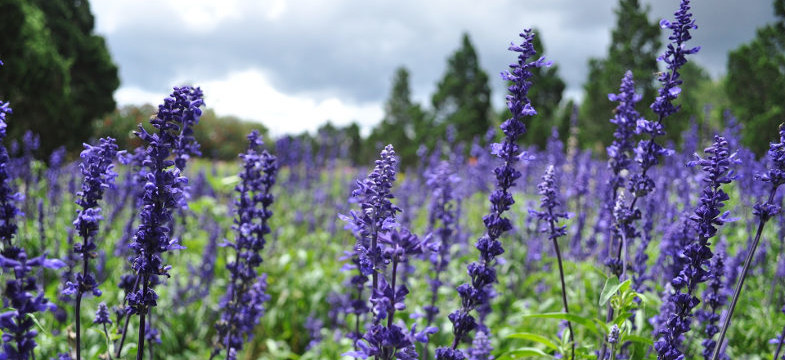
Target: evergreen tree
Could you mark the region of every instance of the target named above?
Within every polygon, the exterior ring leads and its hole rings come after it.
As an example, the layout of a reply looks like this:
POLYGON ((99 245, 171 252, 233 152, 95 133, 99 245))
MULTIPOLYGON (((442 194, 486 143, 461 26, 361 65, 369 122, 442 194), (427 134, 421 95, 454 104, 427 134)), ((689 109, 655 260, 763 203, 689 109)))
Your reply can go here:
MULTIPOLYGON (((433 116, 431 120, 436 134, 443 134, 448 124, 453 125, 456 130, 456 142, 470 143, 477 136, 482 137, 491 125, 491 111, 489 79, 487 73, 480 68, 478 57, 468 35, 464 33, 461 46, 448 60, 447 70, 438 84, 436 92, 432 95, 433 116)), ((432 150, 436 136, 431 136, 428 145, 432 150)))
MULTIPOLYGON (((559 107, 566 84, 558 73, 558 65, 554 63, 549 67, 540 67, 529 70, 534 74, 533 78, 537 85, 530 90, 529 97, 537 110, 536 121, 531 121, 527 126, 527 132, 522 138, 523 143, 537 145, 540 149, 544 149, 555 125, 558 129, 560 134, 566 140, 567 130, 569 126, 569 114, 573 106, 569 106, 566 117, 558 117, 559 107)), ((536 36, 534 38, 533 44, 538 56, 543 56, 548 59, 543 43, 541 33, 535 29, 536 36)), ((512 116, 506 106, 500 114, 500 123, 512 116)))
POLYGON ((681 107, 680 111, 672 115, 673 120, 669 124, 667 130, 669 139, 673 139, 677 135, 681 140, 681 134, 689 128, 691 122, 695 121, 698 125, 703 135, 710 120, 707 116, 707 106, 715 106, 717 99, 706 99, 702 94, 707 85, 713 82, 707 71, 694 61, 689 61, 680 68, 680 73, 683 84, 681 85, 682 91, 677 100, 676 104, 681 107))
POLYGON ((29 129, 41 135, 42 151, 46 153, 61 145, 77 148, 91 136, 92 121, 115 109, 113 92, 120 85, 116 66, 112 61, 103 38, 93 33, 94 20, 87 0, 36 0, 32 1, 8 0, 0 4, 0 57, 6 64, 7 68, 0 72, 0 96, 13 104, 16 120, 8 125, 12 136, 18 136, 29 129))
POLYGON ((734 112, 744 125, 743 143, 759 155, 765 152, 770 141, 775 139, 777 126, 785 120, 785 0, 775 0, 774 5, 777 21, 757 30, 756 37, 749 43, 743 45, 730 53, 727 64, 727 72, 726 91, 734 112))
MULTIPOLYGON (((401 67, 396 70, 393 80, 393 84, 390 96, 385 105, 385 114, 383 120, 373 130, 369 138, 370 147, 375 149, 378 143, 383 145, 393 144, 400 159, 402 169, 414 164, 417 159, 416 151, 422 141, 426 141, 429 136, 424 120, 425 115, 420 106, 412 101, 409 80, 409 72, 405 67, 401 67)), ((376 151, 370 151, 371 156, 375 157, 376 151)))
POLYGON ((360 131, 360 126, 355 122, 352 123, 342 128, 343 138, 346 143, 345 145, 347 149, 348 155, 352 165, 359 165, 363 159, 362 155, 363 153, 363 140, 360 131))
MULTIPOLYGON (((632 71, 638 88, 637 92, 643 95, 642 104, 651 104, 656 95, 654 81, 658 67, 656 59, 661 45, 659 25, 655 22, 649 22, 648 15, 649 7, 642 8, 639 0, 619 0, 619 6, 615 11, 617 22, 612 34, 607 59, 589 59, 589 74, 584 87, 585 94, 580 110, 580 118, 586 126, 581 126, 579 137, 580 142, 585 146, 589 145, 603 148, 612 141, 613 127, 609 120, 615 105, 609 101, 608 94, 617 92, 624 73, 628 70, 632 71)), ((638 109, 645 117, 652 113, 647 109, 638 109)), ((665 127, 670 130, 674 119, 668 119, 665 127)), ((675 136, 679 137, 679 132, 675 132, 675 136)))

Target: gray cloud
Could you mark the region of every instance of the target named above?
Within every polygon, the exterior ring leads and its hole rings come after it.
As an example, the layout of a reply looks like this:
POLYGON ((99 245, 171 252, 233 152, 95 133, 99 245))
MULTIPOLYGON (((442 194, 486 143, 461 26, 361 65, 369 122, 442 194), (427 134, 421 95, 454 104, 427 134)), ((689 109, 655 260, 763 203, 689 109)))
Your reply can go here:
MULTIPOLYGON (((603 0, 467 1, 424 1, 412 0, 371 2, 355 0, 335 1, 328 4, 304 1, 289 2, 280 17, 269 19, 249 0, 249 4, 240 4, 240 16, 212 24, 207 31, 195 28, 173 12, 141 9, 123 14, 125 18, 114 27, 106 26, 104 32, 115 60, 120 65, 122 85, 150 91, 166 89, 176 79, 185 78, 196 82, 225 77, 229 72, 251 68, 262 69, 281 92, 317 97, 336 96, 358 103, 381 102, 387 95, 394 69, 403 64, 412 72, 412 86, 418 99, 426 100, 444 71, 447 57, 457 48, 462 32, 469 32, 480 55, 481 64, 492 77, 496 105, 501 107, 503 86, 497 75, 515 58, 505 48, 525 26, 538 28, 545 43, 547 57, 560 65, 560 75, 568 82, 568 94, 578 95, 587 72, 587 59, 604 56, 610 39, 610 31, 616 20, 613 12, 616 2, 603 0)), ((700 28, 694 32, 693 44, 702 46, 702 51, 695 59, 715 76, 724 72, 727 51, 753 38, 756 28, 773 20, 772 5, 766 1, 744 3, 733 0, 698 1, 693 8, 700 28)), ((670 18, 679 1, 652 1, 650 19, 670 18)), ((102 13, 97 11, 96 16, 101 31, 102 13)), ((111 9, 110 3, 104 3, 98 9, 111 9)))

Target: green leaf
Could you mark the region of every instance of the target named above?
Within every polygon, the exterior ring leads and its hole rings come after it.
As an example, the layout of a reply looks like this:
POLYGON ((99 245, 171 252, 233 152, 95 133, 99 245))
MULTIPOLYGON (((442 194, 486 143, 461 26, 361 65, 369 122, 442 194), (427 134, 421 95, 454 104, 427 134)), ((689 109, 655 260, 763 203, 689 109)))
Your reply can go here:
POLYGON ((649 338, 636 335, 625 335, 621 337, 621 342, 629 342, 640 343, 648 346, 652 346, 653 344, 653 340, 649 338))
POLYGON ((641 305, 645 305, 645 304, 649 303, 649 300, 644 294, 640 293, 636 293, 636 297, 640 299, 641 303, 641 305))
POLYGON ((618 289, 619 285, 618 279, 615 277, 610 277, 606 279, 606 280, 603 288, 601 292, 600 300, 599 305, 604 306, 618 289))
POLYGON ((593 319, 582 317, 578 315, 559 312, 557 313, 531 314, 522 316, 524 319, 533 318, 545 318, 565 320, 584 326, 588 330, 595 334, 599 334, 598 330, 595 324, 593 319))
POLYGON ((500 356, 497 360, 517 359, 525 357, 539 356, 540 357, 555 358, 552 356, 539 349, 529 347, 526 347, 512 350, 500 356))
POLYGON ((227 186, 234 185, 238 183, 240 179, 239 176, 235 175, 230 175, 232 176, 228 176, 221 179, 221 185, 223 186, 227 186))
POLYGON ((623 311, 625 312, 620 312, 616 314, 616 315, 610 324, 614 324, 620 327, 632 316, 633 316, 633 313, 629 311, 623 311))
POLYGON ((508 338, 519 339, 523 339, 533 341, 545 345, 545 346, 554 350, 558 350, 558 345, 549 339, 543 336, 537 334, 529 333, 515 333, 508 336, 508 338))
POLYGON ((619 283, 618 279, 614 277, 609 277, 606 281, 600 297, 600 301, 599 305, 604 306, 610 299, 614 295, 625 289, 629 288, 631 280, 627 280, 623 283, 619 283))
POLYGON ((39 321, 33 314, 29 313, 27 313, 26 316, 32 320, 42 333, 43 332, 47 332, 46 330, 39 321))
POLYGON ((629 279, 620 284, 618 291, 621 293, 624 293, 630 288, 631 284, 631 279, 629 279))

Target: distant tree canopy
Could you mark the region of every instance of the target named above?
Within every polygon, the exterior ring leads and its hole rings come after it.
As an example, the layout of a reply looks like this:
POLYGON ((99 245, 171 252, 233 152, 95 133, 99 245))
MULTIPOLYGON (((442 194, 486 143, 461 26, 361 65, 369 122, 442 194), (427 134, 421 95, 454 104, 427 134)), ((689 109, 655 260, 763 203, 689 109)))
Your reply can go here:
MULTIPOLYGON (((217 116, 212 109, 206 109, 194 130, 196 139, 199 144, 203 157, 212 159, 231 160, 236 159, 239 153, 244 152, 247 146, 246 136, 253 130, 258 130, 266 138, 269 130, 260 123, 244 121, 232 116, 217 116)), ((110 136, 116 139, 120 149, 132 149, 141 145, 141 141, 133 133, 140 123, 149 128, 149 118, 155 114, 157 110, 154 106, 148 104, 140 106, 124 106, 105 116, 94 123, 95 136, 100 137, 110 136)), ((265 139, 268 149, 274 146, 269 140, 265 139)))
MULTIPOLYGON (((606 59, 590 59, 588 77, 584 85, 585 96, 580 107, 580 119, 585 126, 580 127, 579 140, 585 146, 605 146, 612 141, 613 125, 610 121, 615 104, 609 101, 608 93, 617 93, 624 73, 628 70, 632 70, 639 92, 644 96, 639 110, 645 117, 652 113, 646 107, 651 104, 656 94, 654 82, 658 68, 656 59, 661 45, 659 25, 655 22, 649 22, 648 15, 649 7, 642 8, 639 0, 620 0, 616 10, 617 22, 611 34, 611 40, 606 59)), ((680 131, 675 129, 675 121, 670 120, 666 125, 669 134, 679 135, 680 131)))
MULTIPOLYGON (((479 60, 468 34, 463 34, 461 46, 448 60, 446 72, 438 83, 436 91, 432 97, 433 115, 430 119, 437 134, 443 134, 449 124, 455 128, 455 141, 469 143, 477 136, 482 137, 491 125, 492 107, 491 109, 489 79, 487 73, 480 67, 479 60)), ((433 144, 429 142, 429 148, 433 148, 433 144)), ((431 140, 437 138, 432 136, 431 140)))
POLYGON ((93 33, 94 20, 87 0, 5 0, 0 5, 0 57, 6 64, 0 71, 0 99, 11 102, 15 113, 8 123, 11 137, 19 137, 28 129, 40 134, 42 151, 46 154, 62 144, 74 150, 91 137, 91 122, 116 108, 113 93, 119 86, 117 68, 111 58, 103 38, 93 33))
MULTIPOLYGON (((419 144, 427 142, 435 137, 426 122, 426 114, 419 105, 412 101, 409 83, 409 72, 405 67, 399 67, 394 75, 392 89, 384 109, 385 114, 383 119, 371 132, 368 143, 375 148, 375 143, 395 144, 397 152, 405 166, 413 163, 416 159, 416 152, 419 144)), ((376 155, 371 154, 374 159, 376 155)))
POLYGON ((785 120, 785 0, 774 0, 774 6, 777 22, 758 29, 756 36, 751 42, 741 46, 729 54, 727 65, 726 91, 734 112, 743 124, 743 143, 761 156, 768 148, 769 141, 775 140, 777 126, 785 120))

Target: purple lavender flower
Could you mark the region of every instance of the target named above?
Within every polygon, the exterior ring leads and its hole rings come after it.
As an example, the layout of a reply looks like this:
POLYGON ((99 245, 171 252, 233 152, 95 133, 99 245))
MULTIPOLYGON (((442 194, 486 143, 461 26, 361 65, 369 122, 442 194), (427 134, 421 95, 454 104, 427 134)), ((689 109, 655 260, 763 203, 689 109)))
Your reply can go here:
POLYGON ((436 251, 431 254, 429 258, 433 274, 429 280, 431 295, 431 301, 429 305, 424 306, 426 323, 429 327, 434 321, 439 309, 437 305, 438 301, 438 290, 444 284, 439 275, 446 269, 450 259, 450 248, 454 242, 453 236, 456 219, 456 213, 454 205, 454 188, 459 179, 451 170, 449 163, 441 162, 429 176, 426 184, 429 188, 433 189, 429 215, 432 223, 440 225, 433 230, 435 240, 432 244, 436 251))
POLYGON ((538 186, 539 193, 541 196, 541 201, 540 205, 541 211, 529 210, 530 214, 538 218, 545 226, 541 231, 549 235, 548 239, 556 239, 566 235, 566 226, 557 226, 556 224, 562 219, 566 219, 569 217, 567 213, 559 212, 557 208, 561 207, 561 203, 558 198, 559 189, 554 166, 549 164, 543 177, 543 181, 538 186))
POLYGON ((186 86, 184 87, 175 87, 171 97, 164 100, 163 106, 160 105, 157 117, 165 122, 177 122, 179 128, 175 143, 172 152, 175 156, 175 166, 182 171, 184 170, 188 159, 192 156, 201 156, 199 143, 195 141, 193 128, 197 124, 202 113, 201 106, 204 105, 203 94, 199 87, 194 87, 186 86))
POLYGON ((712 339, 719 331, 717 324, 720 319, 720 314, 716 313, 725 305, 727 298, 727 290, 724 285, 723 278, 725 271, 725 267, 724 258, 721 254, 717 254, 711 263, 709 271, 710 279, 706 290, 703 295, 703 298, 707 308, 702 309, 696 312, 696 316, 701 323, 705 326, 705 338, 702 342, 704 349, 702 353, 706 360, 710 358, 717 343, 712 339))
MULTIPOLYGON (((617 277, 623 277, 626 270, 626 251, 627 243, 633 241, 637 234, 632 222, 640 217, 640 211, 635 206, 638 200, 645 197, 654 190, 655 182, 649 173, 650 169, 659 164, 661 157, 668 156, 673 152, 656 142, 657 137, 664 135, 665 131, 662 123, 664 119, 678 111, 678 107, 671 103, 679 96, 681 81, 678 69, 687 62, 685 55, 696 53, 700 48, 686 49, 685 42, 691 38, 688 30, 696 28, 690 12, 689 0, 681 0, 680 9, 675 12, 676 22, 672 23, 664 19, 660 23, 661 27, 672 29, 671 42, 667 47, 666 52, 657 59, 667 63, 667 71, 661 73, 659 77, 662 86, 657 97, 651 107, 658 116, 657 122, 639 118, 636 122, 635 135, 647 135, 640 140, 634 150, 634 160, 639 166, 639 171, 631 175, 627 180, 627 190, 634 197, 630 202, 624 217, 625 223, 618 223, 620 217, 616 216, 617 223, 612 238, 621 238, 614 258, 607 259, 606 263, 617 277)), ((606 322, 612 320, 613 310, 609 304, 606 318, 606 322)), ((600 358, 604 358, 607 348, 604 343, 600 353, 600 358)))
POLYGON ((40 148, 40 137, 28 129, 23 136, 22 141, 22 152, 21 156, 12 162, 11 170, 15 177, 22 180, 24 184, 24 212, 30 214, 32 211, 31 206, 32 197, 30 194, 37 179, 33 170, 33 162, 35 159, 34 153, 40 148))
MULTIPOLYGON (((16 205, 17 202, 21 200, 21 194, 13 192, 10 182, 10 177, 7 171, 10 160, 7 149, 0 143, 0 239, 2 239, 5 248, 10 248, 12 245, 12 240, 17 231, 16 217, 23 215, 16 205)), ((6 114, 12 114, 12 109, 8 107, 8 103, 3 104, 0 100, 0 115, 3 115, 0 119, 0 142, 6 137, 7 124, 5 123, 6 114)))
MULTIPOLYGON (((779 129, 780 141, 776 143, 771 143, 767 155, 769 159, 770 166, 766 172, 757 176, 760 181, 771 185, 770 191, 766 201, 757 203, 754 207, 753 214, 759 218, 758 227, 754 239, 746 251, 746 259, 739 275, 729 308, 718 336, 717 344, 722 344, 724 339, 741 292, 747 274, 759 243, 766 222, 781 211, 780 206, 776 205, 774 201, 775 196, 779 187, 785 183, 785 124, 780 124, 779 129)), ((717 360, 721 349, 716 345, 711 360, 717 360)))
POLYGON ((381 249, 378 245, 378 237, 381 232, 389 231, 395 224, 395 214, 401 210, 390 201, 393 197, 391 189, 395 179, 398 161, 392 145, 388 145, 380 152, 380 159, 376 161, 376 166, 366 179, 357 181, 355 189, 352 193, 352 199, 360 204, 361 212, 351 211, 350 216, 340 215, 341 219, 347 222, 358 240, 356 245, 360 260, 360 270, 363 274, 372 276, 372 288, 378 288, 377 273, 383 270, 383 266, 381 249))
POLYGON ((470 312, 488 304, 492 293, 492 285, 497 282, 496 271, 496 257, 502 254, 504 250, 499 239, 502 234, 512 228, 510 221, 502 215, 515 202, 509 190, 522 175, 514 166, 523 154, 516 142, 526 131, 523 118, 537 114, 527 95, 532 84, 529 80, 533 75, 529 69, 548 65, 543 58, 529 62, 529 58, 536 54, 532 43, 534 35, 530 29, 519 35, 524 39, 521 45, 510 44, 510 50, 519 53, 518 63, 510 65, 511 72, 502 73, 502 79, 513 82, 508 88, 510 93, 507 97, 507 104, 512 116, 500 126, 506 136, 503 142, 491 145, 492 153, 503 160, 504 164, 494 170, 496 177, 496 188, 489 198, 491 205, 490 213, 483 218, 487 233, 477 240, 476 247, 480 253, 480 259, 467 267, 472 282, 459 285, 457 290, 461 298, 461 307, 447 316, 453 325, 453 343, 449 348, 441 347, 436 350, 436 358, 440 360, 465 360, 464 354, 457 349, 460 341, 477 327, 477 322, 470 312))
POLYGON ((667 71, 660 73, 659 80, 662 85, 654 102, 650 107, 659 116, 656 122, 643 119, 637 121, 635 133, 639 135, 645 134, 649 136, 649 140, 641 140, 635 150, 635 160, 641 167, 641 173, 632 176, 627 189, 637 197, 644 196, 653 190, 654 182, 647 174, 647 170, 658 164, 660 157, 669 155, 672 151, 665 148, 655 142, 656 138, 665 134, 663 120, 678 111, 680 107, 672 103, 681 92, 680 86, 683 82, 680 78, 679 69, 687 62, 686 55, 694 54, 699 51, 701 47, 687 48, 685 42, 691 39, 690 30, 697 28, 690 9, 690 0, 682 0, 679 9, 674 13, 676 21, 672 23, 664 18, 660 23, 660 27, 671 29, 672 33, 669 37, 671 43, 667 45, 667 51, 657 59, 666 63, 667 71))
POLYGON ((611 199, 616 199, 618 189, 624 186, 624 171, 629 170, 632 163, 632 156, 634 147, 632 142, 637 122, 641 117, 635 109, 635 104, 641 100, 642 96, 635 93, 635 85, 632 72, 628 70, 623 77, 620 88, 619 94, 608 94, 609 101, 617 101, 619 105, 615 108, 614 117, 609 121, 616 125, 613 142, 606 149, 608 157, 608 166, 611 170, 612 174, 608 181, 608 184, 612 190, 612 195, 611 199))
POLYGON ((370 301, 373 305, 374 315, 374 321, 363 336, 355 345, 359 349, 343 355, 365 358, 372 356, 382 360, 405 359, 417 359, 418 355, 414 346, 415 342, 427 343, 429 335, 437 331, 436 327, 428 327, 421 332, 417 332, 415 325, 408 331, 404 325, 394 323, 395 312, 405 309, 405 298, 409 291, 405 285, 398 285, 398 267, 405 259, 415 255, 422 254, 427 245, 428 239, 422 240, 405 229, 394 229, 379 235, 379 242, 383 248, 382 255, 385 262, 391 264, 390 281, 383 275, 379 277, 379 286, 373 289, 370 301))
POLYGON ((163 104, 159 106, 157 115, 149 121, 157 131, 153 133, 148 132, 140 125, 136 134, 146 144, 144 165, 149 171, 145 173, 144 193, 141 197, 140 223, 130 247, 137 253, 132 261, 132 267, 140 281, 139 288, 128 294, 127 298, 132 313, 139 314, 140 318, 137 358, 141 358, 144 349, 145 319, 149 310, 157 305, 157 294, 152 287, 159 281, 158 276, 168 276, 169 266, 164 264, 163 256, 165 252, 184 248, 174 239, 170 238, 170 225, 173 220, 172 213, 175 208, 185 206, 184 190, 189 180, 180 172, 185 165, 185 156, 194 146, 186 139, 183 130, 198 121, 199 108, 203 103, 198 88, 175 88, 171 96, 165 99, 163 104), (175 160, 169 159, 174 154, 175 160))
POLYGON ((611 326, 611 327, 607 340, 609 344, 617 344, 619 340, 620 335, 620 331, 619 326, 615 324, 611 326))
POLYGON ((62 196, 62 184, 60 180, 60 176, 63 171, 62 167, 64 165, 66 153, 66 148, 62 146, 56 149, 50 154, 49 163, 46 173, 47 185, 48 185, 47 194, 49 201, 49 207, 56 210, 60 204, 60 200, 62 196))
POLYGON ((710 246, 709 240, 714 237, 718 227, 729 221, 728 212, 722 213, 721 209, 729 197, 720 187, 724 184, 730 183, 733 179, 733 172, 729 172, 729 168, 735 156, 730 154, 727 148, 727 140, 716 134, 713 145, 704 151, 710 156, 704 159, 699 158, 694 164, 700 165, 706 174, 704 179, 705 185, 698 205, 690 219, 693 223, 699 240, 691 242, 682 252, 686 263, 682 270, 671 282, 674 292, 668 299, 672 303, 675 310, 668 315, 665 328, 658 329, 657 334, 660 338, 654 343, 660 359, 675 360, 684 356, 680 348, 682 336, 690 330, 693 310, 701 301, 693 293, 699 284, 711 278, 711 273, 706 269, 713 255, 710 246))
POLYGON ((310 339, 308 344, 305 350, 310 350, 316 347, 323 339, 321 331, 324 327, 324 324, 322 320, 312 314, 306 317, 305 328, 309 335, 310 339))
POLYGON ((236 234, 235 241, 226 245, 234 250, 234 260, 227 263, 227 269, 230 273, 229 285, 225 296, 221 301, 221 305, 224 309, 220 320, 216 325, 219 340, 210 358, 217 356, 221 351, 238 352, 242 350, 246 339, 252 338, 254 329, 264 312, 264 304, 270 297, 266 293, 266 275, 258 275, 257 270, 262 261, 261 252, 266 244, 265 236, 271 232, 268 222, 273 213, 270 209, 274 199, 271 191, 278 169, 275 157, 262 148, 262 142, 258 131, 254 131, 248 135, 249 145, 248 150, 239 156, 243 159, 243 170, 239 175, 241 180, 234 190, 239 194, 235 201, 236 217, 233 228, 236 234))
POLYGON ((484 331, 478 331, 475 336, 473 340, 471 349, 469 351, 469 360, 493 360, 494 356, 491 355, 492 347, 489 339, 484 331))
MULTIPOLYGON (((774 360, 785 360, 785 354, 780 358, 780 354, 782 351, 783 345, 785 342, 785 328, 784 326, 782 332, 779 336, 779 337, 771 340, 770 343, 775 343, 778 345, 773 357, 774 360)), ((785 313, 785 306, 783 306, 781 310, 781 312, 785 313)))
POLYGON ((35 339, 37 333, 35 329, 34 313, 55 310, 56 307, 45 298, 43 292, 36 294, 37 268, 59 269, 65 265, 62 261, 54 259, 48 259, 45 254, 28 260, 25 250, 14 246, 6 246, 0 253, 0 267, 6 271, 14 274, 14 278, 6 281, 3 294, 4 302, 11 310, 0 313, 0 328, 4 333, 2 338, 3 344, 0 359, 29 359, 33 357, 33 349, 37 346, 35 339))
POLYGON ((355 290, 357 295, 352 302, 351 312, 355 314, 355 329, 347 335, 354 341, 355 352, 360 351, 358 341, 361 336, 360 331, 361 316, 369 311, 368 302, 364 299, 362 294, 369 276, 372 276, 371 295, 379 288, 378 274, 384 270, 384 264, 382 248, 379 244, 379 235, 392 229, 396 222, 395 215, 402 210, 390 202, 393 197, 391 189, 395 180, 398 161, 393 146, 388 144, 380 154, 380 159, 376 160, 374 168, 365 179, 356 181, 356 186, 349 201, 359 203, 360 211, 351 210, 349 216, 338 214, 339 218, 347 223, 346 228, 351 230, 357 240, 351 252, 347 253, 346 258, 350 259, 352 263, 344 266, 344 270, 355 269, 359 272, 351 278, 349 288, 355 290))
POLYGON ((640 233, 641 237, 641 241, 638 247, 635 255, 634 262, 631 266, 632 274, 632 289, 640 294, 650 289, 644 282, 651 279, 651 275, 647 273, 647 264, 649 257, 646 252, 653 237, 652 232, 654 224, 655 201, 649 199, 646 204, 646 208, 643 217, 644 222, 640 233))
POLYGON ((672 29, 672 34, 668 37, 671 42, 667 46, 666 52, 657 59, 666 63, 668 71, 661 73, 659 79, 663 86, 659 90, 658 95, 655 101, 651 106, 652 110, 659 115, 661 119, 669 116, 675 113, 679 110, 679 106, 674 105, 672 101, 677 98, 681 91, 680 86, 683 82, 678 71, 683 65, 687 63, 686 55, 696 54, 700 49, 700 47, 687 48, 684 44, 691 39, 690 30, 697 29, 690 8, 689 0, 682 0, 679 10, 674 13, 675 17, 675 21, 671 22, 665 19, 660 20, 661 29, 672 29))
MULTIPOLYGON (((569 218, 568 214, 560 211, 561 204, 559 200, 559 193, 558 180, 555 173, 554 166, 549 165, 543 177, 543 181, 538 186, 539 193, 541 196, 541 211, 529 210, 531 215, 536 216, 543 225, 541 232, 548 234, 548 239, 552 240, 559 268, 562 291, 562 295, 563 305, 565 313, 569 313, 569 309, 567 300, 561 252, 558 243, 558 238, 566 235, 566 225, 557 225, 560 220, 569 218)), ((573 341, 573 330, 570 321, 566 321, 572 347, 571 358, 574 358, 575 349, 575 345, 573 341)))
POLYGON ((111 325, 112 323, 107 305, 102 301, 98 306, 95 317, 93 321, 94 324, 98 324, 111 325))
MULTIPOLYGON (((0 313, 0 328, 3 332, 0 359, 20 359, 25 360, 34 358, 33 350, 37 345, 35 341, 36 334, 34 316, 36 312, 54 310, 55 306, 48 301, 36 283, 38 268, 56 269, 65 265, 62 261, 47 258, 45 253, 37 257, 29 258, 25 250, 13 242, 17 228, 16 217, 22 215, 16 204, 20 200, 20 196, 12 191, 9 175, 7 171, 10 160, 5 146, 0 144, 0 239, 2 243, 0 254, 0 269, 14 276, 4 284, 2 295, 4 307, 10 309, 0 313)), ((0 142, 6 137, 7 124, 6 120, 12 109, 0 100, 0 142)))
POLYGON ((77 232, 82 238, 84 242, 75 244, 73 253, 80 254, 84 265, 83 273, 76 275, 74 281, 68 281, 63 291, 65 295, 76 295, 78 300, 85 292, 90 292, 99 297, 102 293, 98 288, 94 275, 89 272, 88 265, 89 259, 94 257, 97 246, 94 241, 98 231, 99 220, 102 220, 101 209, 97 204, 103 197, 104 189, 114 186, 114 180, 117 175, 113 170, 113 161, 117 153, 117 146, 114 139, 110 138, 100 139, 100 145, 96 146, 85 144, 85 149, 81 154, 82 161, 80 168, 84 178, 81 191, 77 194, 80 198, 75 202, 82 208, 77 212, 77 217, 73 224, 77 232))
POLYGON ((76 331, 76 346, 77 360, 81 359, 81 345, 80 318, 82 296, 86 293, 91 293, 95 296, 101 295, 95 275, 89 269, 89 260, 96 256, 95 251, 97 247, 94 241, 99 229, 99 223, 103 218, 98 203, 103 197, 104 189, 114 186, 114 180, 117 175, 113 170, 113 162, 117 154, 117 146, 113 138, 103 138, 98 146, 84 145, 85 149, 81 154, 82 161, 80 169, 84 178, 76 203, 81 207, 73 224, 75 229, 83 240, 82 243, 76 243, 73 250, 74 254, 80 254, 83 267, 81 272, 67 282, 62 292, 68 296, 75 295, 76 299, 75 311, 76 331))

